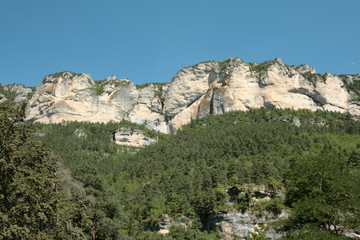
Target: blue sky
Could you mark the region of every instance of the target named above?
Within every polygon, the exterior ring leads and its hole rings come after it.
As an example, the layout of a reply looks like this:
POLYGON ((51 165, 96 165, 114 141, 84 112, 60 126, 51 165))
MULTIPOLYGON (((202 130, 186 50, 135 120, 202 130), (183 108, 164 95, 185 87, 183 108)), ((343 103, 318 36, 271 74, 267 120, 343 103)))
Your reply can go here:
POLYGON ((127 78, 137 84, 148 82, 169 82, 178 70, 186 66, 209 60, 223 60, 230 57, 238 57, 249 62, 261 62, 279 57, 288 65, 305 63, 316 68, 321 73, 328 72, 336 74, 360 73, 360 0, 305 0, 301 1, 281 0, 153 0, 30 0, 1 0, 0 8, 0 84, 20 83, 30 86, 37 86, 45 75, 66 70, 89 73, 94 80, 101 80, 111 75, 116 75, 120 78, 127 78))

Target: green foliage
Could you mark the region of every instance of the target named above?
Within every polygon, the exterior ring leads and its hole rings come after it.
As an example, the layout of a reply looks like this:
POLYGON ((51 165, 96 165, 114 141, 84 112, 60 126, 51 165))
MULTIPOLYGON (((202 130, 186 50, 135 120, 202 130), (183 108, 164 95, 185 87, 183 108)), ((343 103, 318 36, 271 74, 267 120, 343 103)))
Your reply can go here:
POLYGON ((225 71, 228 65, 232 60, 232 58, 228 58, 230 59, 227 59, 223 61, 212 61, 212 60, 200 62, 200 63, 186 67, 187 68, 197 68, 199 64, 208 63, 209 63, 213 62, 218 64, 220 71, 225 71))
POLYGON ((181 226, 174 226, 170 228, 169 238, 167 239, 172 240, 178 239, 187 240, 219 240, 220 238, 218 234, 209 232, 202 232, 197 229, 187 228, 185 228, 181 226))
POLYGON ((347 89, 347 90, 351 92, 355 95, 351 101, 360 101, 360 81, 354 81, 354 82, 347 84, 345 84, 345 86, 347 89))
MULTIPOLYGON (((240 185, 250 183, 265 184, 277 189, 283 189, 282 182, 289 170, 290 160, 294 158, 299 158, 306 152, 313 151, 322 146, 330 140, 339 145, 343 140, 335 141, 337 133, 344 132, 359 134, 358 124, 352 121, 350 117, 336 113, 316 112, 305 111, 273 110, 262 109, 245 112, 234 112, 221 116, 209 116, 192 123, 163 141, 141 150, 129 160, 124 168, 132 178, 149 183, 146 188, 144 193, 147 197, 151 191, 156 191, 167 199, 163 212, 171 214, 191 214, 196 213, 202 219, 218 209, 226 198, 225 187, 222 195, 218 198, 214 192, 215 186, 234 184, 240 185), (304 124, 299 128, 290 123, 295 115, 304 124), (317 121, 326 121, 329 127, 316 126, 317 121)), ((284 207, 280 199, 275 199, 263 208, 270 210, 278 210, 284 207)), ((242 202, 246 205, 246 199, 242 202)))
POLYGON ((324 82, 326 81, 326 77, 325 74, 311 73, 307 72, 309 73, 303 73, 302 76, 313 84, 315 85, 318 81, 322 81, 324 82))
MULTIPOLYGON (((310 198, 318 195, 308 193, 313 190, 318 193, 316 174, 311 174, 311 166, 318 167, 334 174, 334 178, 329 186, 332 190, 320 196, 340 191, 333 199, 341 199, 341 196, 357 196, 353 187, 354 178, 359 177, 360 154, 359 147, 360 123, 353 121, 351 115, 330 112, 301 110, 297 111, 264 108, 245 112, 232 112, 219 116, 209 116, 192 122, 172 135, 166 136, 147 130, 150 137, 159 136, 158 143, 131 152, 111 142, 111 134, 124 125, 145 130, 144 126, 137 126, 127 122, 106 124, 69 122, 62 124, 43 125, 39 124, 34 125, 35 136, 48 144, 57 156, 61 156, 64 166, 70 169, 74 179, 69 182, 80 182, 86 194, 77 193, 84 205, 87 225, 77 222, 77 226, 82 226, 89 239, 94 233, 98 239, 217 239, 216 234, 201 231, 212 214, 225 209, 247 209, 276 212, 286 208, 295 208, 291 224, 286 225, 288 232, 294 232, 298 226, 308 226, 308 222, 299 223, 299 216, 305 211, 315 214, 311 226, 322 223, 327 209, 332 213, 332 209, 327 207, 322 212, 316 208, 318 198, 310 198), (187 228, 173 227, 169 235, 163 236, 149 231, 157 229, 164 213, 172 217, 184 216, 193 220, 193 225, 187 228), (254 204, 250 190, 244 186, 264 185, 273 196, 271 200, 254 204), (333 148, 340 162, 335 162, 323 167, 323 162, 318 160, 318 154, 330 144, 333 148), (313 207, 313 211, 300 205, 296 199, 301 199, 313 207), (296 116, 300 121, 302 126, 298 127, 291 122, 296 116), (78 128, 86 134, 82 137, 74 134, 78 128), (287 194, 285 203, 278 193, 287 194), (342 167, 332 173, 331 168, 337 166, 342 167), (352 187, 341 189, 345 184, 352 187), (301 183, 307 179, 309 184, 301 183), (348 177, 340 178, 345 173, 348 177)), ((346 209, 345 203, 355 209, 356 205, 352 198, 339 201, 338 210, 346 209)), ((347 226, 353 226, 353 218, 344 216, 347 226)), ((310 216, 304 213, 304 219, 310 216)))
POLYGON ((138 89, 142 89, 150 86, 151 85, 157 86, 160 90, 163 86, 164 86, 170 83, 145 83, 143 84, 136 85, 137 90, 138 89))
POLYGON ((266 212, 272 212, 276 214, 279 213, 281 213, 282 210, 287 209, 287 208, 284 203, 284 199, 280 197, 275 197, 268 200, 261 200, 254 203, 253 203, 249 209, 257 215, 259 216, 263 216, 266 212))
POLYGON ((228 59, 227 59, 221 62, 218 62, 218 63, 220 70, 221 71, 225 71, 228 65, 231 61, 232 59, 230 58, 228 59))
MULTIPOLYGON (((13 91, 14 87, 18 87, 14 84, 10 85, 4 85, 0 84, 0 94, 4 95, 4 96, 7 100, 12 101, 16 98, 17 94, 16 91, 13 91)), ((35 91, 35 89, 34 87, 30 87, 32 91, 32 93, 28 93, 26 97, 28 98, 26 99, 30 99, 35 91)), ((21 85, 19 86, 23 86, 23 87, 25 86, 21 85)))
POLYGON ((11 100, 12 98, 12 100, 16 97, 16 93, 12 91, 6 90, 4 85, 1 85, 0 83, 0 94, 4 95, 5 98, 9 100, 9 99, 11 100))
POLYGON ((207 61, 203 61, 199 63, 186 67, 184 68, 197 68, 198 66, 198 65, 206 63, 216 62, 218 62, 213 60, 209 60, 207 61))
POLYGON ((80 73, 76 73, 71 71, 63 71, 61 72, 60 72, 52 74, 47 75, 47 77, 51 77, 56 78, 62 77, 64 73, 70 73, 74 78, 74 76, 78 76, 82 75, 80 73))
POLYGON ((102 94, 104 91, 104 89, 105 81, 95 81, 95 84, 94 89, 97 96, 98 94, 98 96, 102 94))
POLYGON ((348 238, 344 236, 341 236, 333 234, 331 231, 314 229, 308 229, 304 232, 295 234, 292 236, 286 237, 282 237, 281 240, 349 240, 352 238, 348 238))
POLYGON ((269 67, 274 64, 274 61, 272 60, 270 61, 266 61, 262 63, 249 63, 250 71, 257 73, 261 73, 266 72, 269 67))
POLYGON ((142 89, 148 87, 152 85, 155 86, 156 90, 155 91, 155 96, 160 99, 161 103, 162 102, 164 101, 163 96, 163 91, 162 93, 163 86, 167 85, 168 84, 170 83, 144 83, 146 84, 136 85, 137 90, 138 89, 142 89))
POLYGON ((2 239, 19 239, 24 237, 36 239, 49 239, 51 235, 50 229, 54 228, 56 221, 54 209, 55 201, 54 196, 56 191, 52 186, 56 180, 51 176, 55 171, 53 168, 53 159, 49 155, 45 148, 39 144, 28 140, 29 132, 25 125, 21 124, 22 114, 23 111, 18 107, 13 109, 9 104, 5 103, 0 105, 0 170, 1 177, 0 182, 0 229, 2 229, 0 235, 2 239))
POLYGON ((131 83, 130 81, 122 79, 118 79, 112 80, 114 79, 109 80, 105 79, 106 80, 95 81, 94 90, 97 96, 101 95, 104 91, 105 84, 106 85, 112 85, 116 87, 116 88, 121 87, 129 86, 131 83))
POLYGON ((360 217, 360 187, 358 183, 360 179, 360 172, 358 168, 349 167, 348 162, 348 156, 343 154, 340 149, 333 148, 331 145, 325 145, 323 150, 316 153, 308 154, 300 160, 292 162, 292 171, 288 178, 286 203, 292 207, 292 215, 288 222, 289 227, 296 226, 297 229, 311 226, 315 227, 320 225, 324 230, 332 230, 339 236, 344 229, 358 229, 360 226, 358 220, 360 217))
POLYGON ((64 235, 70 238, 85 239, 84 231, 86 228, 86 217, 81 208, 85 206, 79 201, 74 201, 72 193, 67 190, 66 185, 72 184, 71 180, 57 177, 57 173, 61 170, 57 164, 57 160, 45 146, 39 142, 33 141, 30 137, 31 132, 28 125, 22 122, 24 107, 19 105, 14 107, 7 102, 0 105, 0 217, 0 239, 65 239, 64 235), (67 196, 63 195, 64 192, 68 192, 67 196))
POLYGON ((33 127, 35 133, 34 138, 38 139, 48 144, 57 156, 61 156, 63 164, 70 169, 75 181, 81 182, 86 193, 80 200, 87 204, 85 213, 88 217, 88 221, 86 231, 88 238, 95 233, 96 239, 120 239, 130 233, 124 230, 128 229, 135 235, 142 231, 141 225, 157 222, 163 211, 159 211, 164 204, 156 199, 149 199, 149 202, 141 206, 132 203, 131 198, 136 198, 138 193, 136 191, 137 183, 129 181, 127 173, 121 170, 121 165, 128 155, 132 155, 138 149, 119 146, 112 141, 111 137, 114 132, 123 127, 142 130, 146 136, 163 139, 163 134, 149 130, 143 126, 125 121, 120 123, 94 123, 66 122, 62 124, 34 124, 33 127), (145 211, 149 218, 145 219, 132 219, 131 215, 135 213, 128 209, 133 209, 140 212, 140 217, 145 211))

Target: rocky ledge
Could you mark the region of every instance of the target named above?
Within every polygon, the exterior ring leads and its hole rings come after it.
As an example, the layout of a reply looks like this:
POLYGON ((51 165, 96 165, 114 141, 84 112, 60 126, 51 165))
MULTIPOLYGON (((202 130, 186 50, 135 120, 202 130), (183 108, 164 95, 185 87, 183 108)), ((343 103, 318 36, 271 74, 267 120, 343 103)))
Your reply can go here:
POLYGON ((33 92, 33 89, 25 86, 21 84, 16 84, 6 85, 0 84, 0 103, 12 98, 15 103, 24 102, 24 101, 28 101, 31 96, 33 92))
POLYGON ((140 130, 134 129, 127 127, 123 127, 117 131, 113 134, 112 140, 117 144, 125 146, 138 147, 142 147, 147 146, 158 141, 155 139, 145 135, 145 133, 140 130))

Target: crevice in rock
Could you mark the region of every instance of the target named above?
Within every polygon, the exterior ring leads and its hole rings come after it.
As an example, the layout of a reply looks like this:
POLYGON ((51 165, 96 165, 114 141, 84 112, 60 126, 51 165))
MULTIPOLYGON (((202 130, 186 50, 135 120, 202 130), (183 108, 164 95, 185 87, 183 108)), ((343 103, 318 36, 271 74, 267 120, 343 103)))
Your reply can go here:
POLYGON ((189 107, 197 101, 207 93, 203 94, 193 100, 188 104, 187 103, 186 108, 188 108, 189 107))
POLYGON ((213 91, 210 99, 210 114, 213 114, 214 112, 214 93, 213 91))
POLYGON ((312 99, 316 106, 323 107, 323 105, 328 104, 329 104, 326 100, 318 91, 314 90, 311 92, 307 91, 309 90, 305 88, 298 88, 296 89, 292 89, 288 91, 291 93, 296 93, 303 94, 312 99))

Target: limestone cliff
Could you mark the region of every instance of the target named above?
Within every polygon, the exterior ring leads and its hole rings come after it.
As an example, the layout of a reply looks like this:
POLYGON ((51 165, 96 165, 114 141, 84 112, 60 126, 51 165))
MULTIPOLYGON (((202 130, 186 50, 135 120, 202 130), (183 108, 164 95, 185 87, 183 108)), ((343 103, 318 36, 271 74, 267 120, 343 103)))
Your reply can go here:
MULTIPOLYGON (((359 102, 353 101, 353 93, 349 92, 345 85, 344 76, 337 76, 328 73, 324 75, 316 74, 314 69, 305 65, 297 66, 287 66, 278 59, 260 64, 249 64, 237 58, 231 58, 221 63, 215 62, 202 63, 196 66, 181 70, 174 78, 165 97, 164 108, 164 114, 172 119, 171 124, 175 130, 192 120, 210 114, 221 114, 225 112, 237 110, 245 110, 270 106, 281 108, 323 110, 346 112, 356 115, 360 114, 359 102)), ((360 75, 353 77, 350 81, 359 81, 360 75)))
POLYGON ((339 111, 360 115, 359 91, 347 87, 360 82, 360 75, 348 75, 338 76, 327 73, 323 75, 317 74, 315 69, 306 65, 290 66, 283 64, 281 60, 277 59, 259 64, 253 63, 247 63, 238 58, 231 58, 221 62, 210 61, 202 63, 180 70, 169 84, 148 84, 139 88, 127 79, 118 79, 114 76, 110 77, 105 80, 96 82, 92 80, 89 74, 77 74, 69 72, 65 72, 47 76, 37 88, 27 107, 26 120, 47 123, 67 121, 80 121, 103 122, 127 120, 140 124, 145 124, 148 128, 168 133, 177 129, 194 119, 200 118, 209 114, 221 114, 229 111, 240 110, 245 110, 270 106, 282 108, 339 111))
POLYGON ((158 94, 161 90, 162 86, 151 84, 142 88, 137 88, 133 83, 126 79, 119 79, 115 76, 112 76, 103 81, 98 82, 94 82, 89 74, 76 74, 69 71, 45 77, 42 83, 38 86, 34 95, 28 104, 26 112, 26 120, 45 123, 56 123, 64 121, 78 121, 103 122, 129 120, 135 123, 147 125, 151 129, 167 133, 167 129, 164 118, 161 112, 162 108, 158 94))
POLYGON ((26 101, 30 98, 34 90, 21 84, 16 84, 6 85, 0 84, 0 103, 12 98, 15 103, 26 101))

